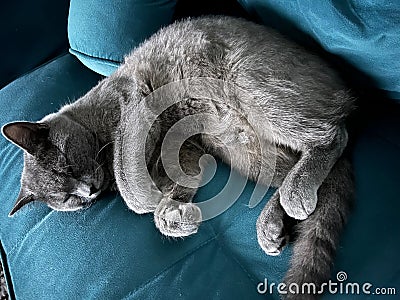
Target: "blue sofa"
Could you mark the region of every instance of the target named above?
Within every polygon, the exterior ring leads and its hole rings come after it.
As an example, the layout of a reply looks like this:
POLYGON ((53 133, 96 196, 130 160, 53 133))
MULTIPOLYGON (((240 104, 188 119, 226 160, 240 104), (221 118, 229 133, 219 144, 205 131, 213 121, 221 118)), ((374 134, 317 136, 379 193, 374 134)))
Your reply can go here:
MULTIPOLYGON (((245 17, 273 27, 331 60, 359 94, 358 109, 349 120, 350 140, 348 154, 353 160, 356 184, 356 204, 351 218, 342 237, 332 275, 335 280, 339 270, 346 273, 348 282, 373 284, 369 295, 326 294, 323 299, 396 299, 396 296, 380 296, 378 288, 395 288, 400 294, 400 233, 397 221, 400 210, 400 197, 397 189, 400 182, 400 27, 400 4, 388 1, 349 0, 345 1, 226 0, 212 1, 191 4, 187 1, 157 0, 116 1, 111 3, 98 0, 44 1, 20 1, 1 3, 0 33, 2 65, 0 71, 0 126, 15 120, 37 120, 84 94, 102 78, 112 73, 122 60, 124 55, 159 28, 179 18, 204 14, 227 14, 245 17)), ((268 257, 257 244, 255 221, 271 193, 257 207, 250 209, 246 206, 253 185, 250 181, 240 198, 223 214, 202 224, 197 234, 185 239, 168 239, 156 231, 151 215, 137 215, 129 211, 118 194, 110 192, 88 210, 73 212, 55 212, 39 202, 29 204, 11 218, 8 214, 18 193, 23 160, 21 151, 0 137, 0 224, 1 256, 11 299, 279 299, 278 292, 262 294, 256 289, 261 282, 280 283, 287 268, 291 253, 290 245, 279 257, 268 257)), ((220 163, 214 179, 199 191, 196 200, 201 201, 219 192, 229 174, 229 167, 220 163)))

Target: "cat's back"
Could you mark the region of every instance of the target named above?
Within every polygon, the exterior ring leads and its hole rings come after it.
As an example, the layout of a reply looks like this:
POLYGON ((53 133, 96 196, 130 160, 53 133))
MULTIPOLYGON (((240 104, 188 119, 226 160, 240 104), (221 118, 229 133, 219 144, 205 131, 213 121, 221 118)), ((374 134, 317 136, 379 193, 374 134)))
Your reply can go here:
POLYGON ((176 22, 160 30, 143 43, 125 58, 125 63, 122 68, 128 73, 133 73, 134 77, 148 77, 148 82, 152 80, 153 88, 157 88, 169 82, 191 77, 213 77, 221 78, 227 69, 225 61, 226 55, 229 52, 233 45, 228 31, 237 27, 232 24, 246 21, 227 17, 216 17, 189 18, 185 20, 176 22))
POLYGON ((145 41, 129 55, 127 56, 125 61, 133 67, 141 61, 148 63, 152 61, 159 61, 181 63, 200 63, 195 58, 202 58, 205 60, 213 60, 217 59, 221 60, 233 55, 240 56, 256 54, 267 54, 260 49, 269 48, 271 53, 280 48, 290 48, 297 47, 293 43, 283 38, 275 31, 258 24, 239 18, 224 16, 206 16, 208 17, 189 18, 182 21, 178 21, 162 29, 145 41))
POLYGON ((321 58, 272 29, 243 19, 224 16, 212 16, 183 20, 163 28, 128 55, 125 63, 118 73, 135 79, 143 95, 147 94, 166 84, 187 78, 202 77, 221 79, 235 84, 249 93, 256 102, 252 102, 253 106, 271 104, 283 110, 290 110, 294 107, 310 107, 310 115, 320 114, 337 115, 347 114, 352 102, 348 94, 338 97, 337 92, 345 90, 345 86, 335 71, 321 58))
POLYGON ((204 76, 236 81, 237 76, 243 76, 270 77, 286 80, 296 83, 302 83, 319 75, 319 84, 336 85, 336 74, 325 61, 272 29, 243 19, 225 16, 208 16, 210 17, 191 18, 176 22, 160 30, 127 56, 125 62, 127 71, 138 70, 140 74, 148 74, 159 79, 161 84, 189 77, 204 76))

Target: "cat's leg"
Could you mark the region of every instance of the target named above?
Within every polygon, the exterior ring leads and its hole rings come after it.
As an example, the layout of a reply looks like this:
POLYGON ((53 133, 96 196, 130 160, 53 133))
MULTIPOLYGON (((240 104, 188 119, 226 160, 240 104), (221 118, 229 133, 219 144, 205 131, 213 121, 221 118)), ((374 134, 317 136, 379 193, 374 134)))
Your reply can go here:
POLYGON ((203 149, 197 144, 189 140, 184 143, 180 150, 179 155, 180 166, 186 175, 191 177, 190 185, 186 186, 178 183, 170 179, 166 172, 161 160, 158 160, 153 171, 153 178, 156 184, 163 194, 163 196, 154 213, 154 218, 155 224, 162 234, 173 237, 184 237, 196 233, 201 223, 202 219, 201 211, 199 207, 192 203, 193 198, 201 181, 199 162, 200 158, 204 153, 203 149))
POLYGON ((333 142, 327 145, 307 145, 301 155, 299 160, 288 174, 279 190, 280 192, 280 201, 283 208, 289 216, 299 220, 303 220, 313 213, 317 204, 317 191, 335 163, 342 153, 347 143, 347 134, 346 129, 342 128, 338 130, 333 142))
MULTIPOLYGON (((289 240, 289 233, 292 228, 293 222, 287 215, 280 203, 279 189, 277 189, 273 195, 269 200, 258 218, 256 225, 258 242, 260 246, 267 254, 272 256, 279 255, 289 240)), ((271 185, 275 187, 279 187, 282 183, 288 173, 293 167, 299 159, 298 155, 287 148, 278 147, 276 152, 275 161, 276 162, 274 175, 272 180, 271 185)), ((263 159, 268 161, 268 158, 263 159)))
MULTIPOLYGON (((300 288, 307 283, 315 284, 317 291, 321 289, 321 285, 329 280, 334 257, 340 234, 346 222, 351 207, 354 194, 353 180, 350 163, 344 159, 339 159, 326 179, 322 184, 318 192, 318 203, 314 213, 307 219, 298 223, 295 228, 297 236, 293 246, 293 252, 289 269, 286 274, 284 281, 287 286, 293 283, 297 284, 300 288)), ((295 295, 288 293, 284 299, 318 299, 317 294, 309 295, 305 294, 295 295)))
POLYGON ((280 254, 286 244, 288 240, 287 232, 286 231, 284 221, 286 213, 281 206, 279 200, 279 190, 277 190, 269 200, 258 218, 256 225, 258 242, 261 248, 269 255, 275 256, 280 254))

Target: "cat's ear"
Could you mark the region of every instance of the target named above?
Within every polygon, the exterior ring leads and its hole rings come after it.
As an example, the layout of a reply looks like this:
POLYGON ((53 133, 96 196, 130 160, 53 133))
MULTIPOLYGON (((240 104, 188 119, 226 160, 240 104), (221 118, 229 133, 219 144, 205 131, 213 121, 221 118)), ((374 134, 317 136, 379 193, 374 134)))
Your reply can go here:
POLYGON ((15 122, 4 125, 2 128, 2 132, 5 137, 12 142, 27 152, 32 155, 36 154, 40 146, 47 141, 49 133, 49 126, 43 123, 25 122, 15 122))
POLYGON ((19 210, 25 205, 29 203, 34 201, 34 199, 33 195, 25 193, 25 192, 22 188, 13 207, 8 216, 10 217, 16 212, 19 210))

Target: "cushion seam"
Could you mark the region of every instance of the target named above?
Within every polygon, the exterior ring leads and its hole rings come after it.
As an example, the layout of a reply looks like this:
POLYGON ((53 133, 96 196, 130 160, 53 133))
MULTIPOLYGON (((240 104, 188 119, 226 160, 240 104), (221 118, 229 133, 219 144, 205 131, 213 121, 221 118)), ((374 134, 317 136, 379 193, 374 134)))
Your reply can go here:
POLYGON ((172 264, 162 270, 155 275, 144 283, 139 286, 132 291, 126 296, 121 299, 127 299, 137 292, 144 288, 151 283, 156 279, 179 263, 184 259, 190 256, 195 252, 201 248, 205 246, 211 242, 216 239, 216 236, 212 236, 214 237, 210 238, 197 246, 186 253, 180 258, 172 264))
POLYGON ((215 237, 218 244, 218 246, 223 252, 228 257, 238 265, 250 280, 251 281, 255 284, 259 283, 257 282, 259 281, 255 278, 253 276, 240 262, 236 257, 231 251, 227 250, 227 246, 223 247, 223 242, 220 240, 219 235, 215 237))
POLYGON ((15 295, 9 267, 8 266, 8 262, 7 255, 4 249, 2 241, 0 239, 0 257, 2 264, 3 268, 3 272, 6 282, 7 289, 9 298, 11 299, 15 299, 15 295))
POLYGON ((400 150, 400 146, 395 142, 393 141, 389 138, 383 134, 374 130, 372 131, 372 135, 373 135, 382 141, 384 141, 386 143, 390 144, 390 145, 395 147, 395 148, 400 150))
POLYGON ((69 55, 69 53, 67 52, 62 54, 61 54, 43 63, 32 69, 27 72, 24 73, 16 78, 0 89, 0 91, 8 86, 14 82, 18 80, 26 77, 30 75, 36 71, 37 70, 48 65, 62 57, 69 55))
POLYGON ((225 234, 227 232, 225 231, 224 233, 220 234, 216 234, 216 233, 213 226, 210 226, 213 234, 215 235, 215 239, 218 245, 218 246, 226 256, 231 258, 242 270, 250 280, 251 281, 256 284, 258 283, 257 279, 252 276, 247 270, 232 253, 231 251, 227 250, 226 251, 226 247, 222 247, 223 243, 219 237, 225 234))
POLYGON ((24 234, 22 238, 18 239, 18 240, 9 252, 9 255, 13 255, 17 248, 19 248, 25 239, 40 226, 42 222, 48 218, 49 216, 53 214, 54 210, 52 210, 41 219, 24 234))
MULTIPOLYGON (((121 64, 121 61, 109 59, 109 58, 102 57, 89 54, 86 53, 75 49, 72 47, 71 46, 70 50, 88 58, 89 58, 104 62, 104 63, 108 63, 108 64, 113 66, 121 64)), ((72 54, 74 54, 73 52, 72 54)))

